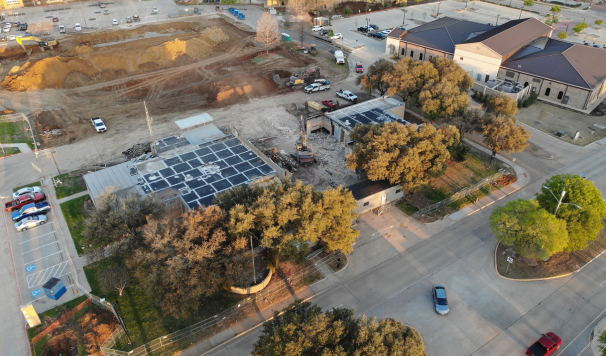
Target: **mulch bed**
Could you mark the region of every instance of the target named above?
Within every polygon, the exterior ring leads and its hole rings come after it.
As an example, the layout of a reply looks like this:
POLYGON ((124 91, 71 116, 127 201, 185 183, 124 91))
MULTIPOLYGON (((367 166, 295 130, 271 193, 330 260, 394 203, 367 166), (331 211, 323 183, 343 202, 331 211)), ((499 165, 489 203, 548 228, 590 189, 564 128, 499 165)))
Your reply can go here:
POLYGON ((535 279, 555 277, 575 272, 601 253, 606 249, 606 231, 602 230, 596 241, 592 241, 587 248, 571 253, 565 253, 563 252, 555 254, 547 261, 539 261, 529 260, 518 256, 512 248, 499 244, 496 257, 497 269, 502 276, 513 279, 535 279), (514 260, 507 271, 507 256, 511 256, 514 260))

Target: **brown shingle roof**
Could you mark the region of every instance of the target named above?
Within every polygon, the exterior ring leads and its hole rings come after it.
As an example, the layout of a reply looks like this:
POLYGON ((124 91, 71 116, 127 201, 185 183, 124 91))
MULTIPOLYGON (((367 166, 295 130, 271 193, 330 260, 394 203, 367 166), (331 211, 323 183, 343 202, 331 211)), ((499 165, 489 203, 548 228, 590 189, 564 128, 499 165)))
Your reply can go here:
POLYGON ((462 43, 481 43, 500 55, 505 56, 521 48, 539 37, 548 35, 553 29, 535 18, 526 18, 528 19, 513 20, 506 23, 491 30, 485 32, 462 43))

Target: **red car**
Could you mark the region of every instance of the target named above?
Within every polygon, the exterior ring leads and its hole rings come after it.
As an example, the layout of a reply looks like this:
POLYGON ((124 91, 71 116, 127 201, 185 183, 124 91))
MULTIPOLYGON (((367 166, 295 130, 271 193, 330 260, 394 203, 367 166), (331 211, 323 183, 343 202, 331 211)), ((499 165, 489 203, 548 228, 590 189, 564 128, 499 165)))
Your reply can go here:
POLYGON ((59 21, 58 17, 53 17, 52 20, 52 22, 58 22, 59 21))
POLYGON ((18 210, 22 207, 28 204, 33 203, 37 203, 42 201, 46 199, 45 195, 42 193, 37 193, 33 194, 28 194, 20 196, 16 199, 7 203, 5 203, 5 207, 6 211, 11 212, 18 210))
POLYGON ((322 100, 322 103, 330 108, 334 108, 339 106, 339 104, 336 100, 328 99, 324 99, 326 100, 322 100))
POLYGON ((363 66, 361 62, 357 62, 359 63, 356 63, 356 73, 363 73, 364 69, 363 66))
POLYGON ((550 332, 543 335, 540 339, 527 349, 526 355, 531 356, 546 356, 550 355, 560 348, 562 344, 561 338, 554 333, 550 332))

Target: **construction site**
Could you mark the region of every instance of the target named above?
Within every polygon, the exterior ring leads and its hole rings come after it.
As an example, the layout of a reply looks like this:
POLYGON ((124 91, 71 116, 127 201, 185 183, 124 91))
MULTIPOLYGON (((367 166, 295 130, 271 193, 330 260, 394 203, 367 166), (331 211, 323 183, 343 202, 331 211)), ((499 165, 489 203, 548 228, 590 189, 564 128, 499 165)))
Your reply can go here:
POLYGON ((267 50, 255 40, 255 30, 222 14, 214 14, 170 21, 127 29, 72 35, 59 40, 40 38, 46 45, 32 41, 23 41, 23 48, 14 42, 0 52, 1 68, 0 110, 11 110, 26 113, 41 138, 42 148, 78 143, 90 143, 96 151, 99 163, 124 159, 121 153, 134 145, 152 141, 147 128, 144 102, 153 120, 154 135, 170 134, 174 121, 203 111, 212 113, 219 128, 226 129, 233 125, 253 140, 275 136, 271 144, 281 149, 292 148, 300 133, 300 118, 288 112, 293 104, 302 106, 303 100, 289 102, 279 96, 293 93, 297 89, 286 85, 297 73, 303 80, 312 67, 310 81, 320 76, 334 83, 345 79, 349 73, 332 65, 329 52, 312 56, 283 43, 267 50), (109 129, 100 135, 91 127, 90 118, 101 116, 109 129))

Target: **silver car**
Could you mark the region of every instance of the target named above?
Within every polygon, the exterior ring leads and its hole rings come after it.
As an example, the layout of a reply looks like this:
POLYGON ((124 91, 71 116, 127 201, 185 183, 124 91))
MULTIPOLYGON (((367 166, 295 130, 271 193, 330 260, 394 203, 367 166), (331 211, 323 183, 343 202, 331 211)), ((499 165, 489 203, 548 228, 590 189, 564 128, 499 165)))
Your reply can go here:
POLYGON ((33 216, 27 217, 16 223, 15 224, 16 229, 20 232, 28 230, 28 229, 36 227, 36 226, 45 224, 47 221, 47 217, 44 215, 36 215, 38 216, 33 216))
POLYGON ((35 187, 28 187, 20 189, 17 192, 13 193, 13 199, 16 199, 21 196, 28 194, 33 194, 41 192, 41 188, 37 186, 33 186, 35 187))
POLYGON ((449 311, 449 309, 445 287, 441 285, 434 285, 432 292, 435 310, 438 314, 442 315, 446 315, 449 311))

